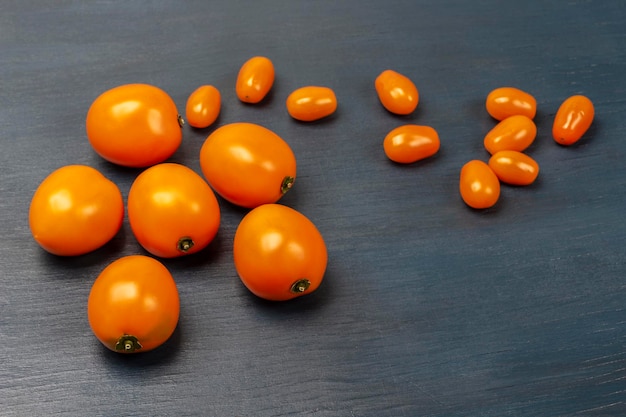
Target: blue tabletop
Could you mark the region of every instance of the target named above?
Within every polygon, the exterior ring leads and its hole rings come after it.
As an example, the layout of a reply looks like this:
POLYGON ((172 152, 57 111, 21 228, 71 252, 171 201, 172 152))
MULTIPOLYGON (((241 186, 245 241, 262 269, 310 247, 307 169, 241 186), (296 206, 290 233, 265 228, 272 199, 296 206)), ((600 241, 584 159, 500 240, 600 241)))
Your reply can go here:
POLYGON ((623 126, 626 105, 626 2, 573 0, 509 2, 495 0, 231 1, 62 1, 23 0, 4 2, 0 16, 0 170, 0 343, 0 416, 86 415, 192 416, 626 416, 626 143, 623 126), (33 241, 28 224, 29 201, 40 182, 53 170, 67 164, 91 165, 119 185, 125 200, 138 170, 122 168, 104 161, 89 147, 84 121, 90 104, 103 90, 137 81, 165 89, 183 112, 187 96, 200 85, 212 84, 222 92, 222 112, 216 124, 203 130, 184 126, 182 145, 169 161, 183 163, 200 173, 199 151, 206 137, 217 127, 232 122, 255 122, 271 129, 290 143, 298 162, 298 181, 280 202, 309 216, 325 238, 330 259, 323 283, 315 293, 284 303, 264 302, 248 292, 236 275, 232 257, 233 236, 246 211, 219 198, 223 218, 217 237, 207 249, 186 258, 162 260, 176 278, 181 300, 181 316, 175 335, 160 349, 136 355, 121 355, 106 350, 91 333, 85 306, 92 282, 106 265, 124 255, 147 254, 135 240, 127 221, 109 245, 84 256, 64 258, 48 254, 33 241), (499 202, 488 210, 473 210, 464 204, 458 190, 460 168, 470 159, 488 160, 482 138, 497 123, 485 111, 486 94, 500 86, 515 86, 537 98, 537 138, 527 151, 541 166, 538 181, 526 188, 503 185, 499 202), (439 134, 442 148, 434 157, 411 165, 397 165, 386 158, 381 141, 392 128, 409 123, 433 126, 439 134), (552 141, 552 121, 561 102, 573 94, 585 94, 595 103, 596 119, 578 144, 565 148, 552 141), (272 58, 277 78, 270 95, 259 105, 245 105, 236 98, 234 84, 240 65, 255 54, 272 58), (420 91, 419 108, 409 116, 394 116, 379 104, 373 81, 386 68, 410 76, 420 91), (335 115, 314 123, 297 122, 287 115, 285 98, 303 85, 323 85, 334 89, 339 105, 335 115))

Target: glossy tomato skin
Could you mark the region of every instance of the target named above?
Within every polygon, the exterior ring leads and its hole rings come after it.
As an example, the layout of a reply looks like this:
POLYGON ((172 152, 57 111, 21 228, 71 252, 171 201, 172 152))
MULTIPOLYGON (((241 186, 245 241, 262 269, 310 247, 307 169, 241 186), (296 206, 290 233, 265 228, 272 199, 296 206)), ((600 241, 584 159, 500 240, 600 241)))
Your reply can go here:
POLYGON ((218 89, 211 85, 204 85, 199 87, 191 93, 186 102, 186 116, 187 122, 190 126, 198 128, 205 128, 213 124, 217 119, 220 113, 221 107, 221 95, 218 89))
POLYGON ((101 157, 113 163, 129 167, 147 167, 164 161, 174 154, 182 142, 182 122, 175 104, 167 93, 155 86, 144 84, 126 84, 108 90, 95 99, 88 111, 86 121, 87 136, 92 147, 101 157))
POLYGON ((389 112, 400 115, 406 115, 410 114, 416 109, 419 102, 419 95, 418 90, 413 82, 408 77, 393 70, 388 69, 379 74, 375 81, 375 88, 378 96, 381 103, 389 112))
POLYGON ((437 132, 433 127, 410 124, 406 124, 398 127, 389 132, 386 136, 383 142, 384 152, 389 159, 397 163, 408 164, 430 157, 436 154, 440 147, 440 140, 437 132))
POLYGON ((536 99, 530 94, 524 91, 514 87, 501 87, 493 90, 488 94, 485 105, 488 113, 496 120, 501 120, 514 115, 524 115, 531 119, 535 118, 537 107, 536 99))
POLYGON ((464 165, 461 170, 459 187, 461 196, 464 202, 469 206, 476 209, 485 209, 494 206, 498 201, 500 194, 500 183, 498 178, 489 165, 482 161, 478 160, 471 160, 464 165))
POLYGON ((487 151, 492 155, 497 152, 503 150, 508 150, 523 151, 529 147, 535 140, 537 133, 537 129, 535 124, 532 119, 524 115, 513 115, 502 120, 486 134, 484 141, 484 145, 487 151))
POLYGON ((203 174, 213 189, 226 200, 236 205, 252 209, 262 204, 277 202, 292 186, 296 178, 296 158, 289 145, 278 135, 265 127, 251 123, 234 123, 222 126, 209 135, 201 149, 200 156, 200 163, 203 174))
POLYGON ((331 88, 320 86, 305 86, 293 91, 288 97, 286 101, 286 105, 289 115, 297 120, 307 122, 315 121, 331 115, 337 110, 337 99, 335 93, 331 88))
POLYGON ((263 100, 267 95, 273 86, 275 78, 275 69, 273 63, 269 58, 262 56, 256 56, 251 58, 242 65, 238 74, 235 88, 236 94, 240 101, 247 103, 256 104, 263 100))
POLYGON ((97 170, 91 167, 82 165, 68 165, 53 171, 39 185, 32 198, 29 210, 29 223, 31 232, 36 242, 44 249, 53 254, 63 256, 73 256, 80 255, 93 251, 111 240, 121 228, 124 215, 124 207, 122 195, 117 185, 105 177, 97 170))
POLYGON ((164 258, 172 258, 195 253, 206 247, 214 238, 218 232, 221 216, 217 198, 205 180, 193 170, 183 165, 172 163, 162 163, 151 167, 142 172, 132 184, 128 197, 128 214, 130 226, 137 240, 147 251, 156 256, 164 258))
POLYGON ((552 130, 554 140, 561 145, 568 146, 578 142, 587 131, 592 124, 595 114, 595 110, 592 102, 588 97, 581 95, 575 95, 566 99, 559 108, 555 117, 552 130))
POLYGON ((328 259, 326 246, 322 236, 316 226, 305 216, 292 208, 278 204, 266 204, 253 209, 242 219, 235 234, 233 252, 235 266, 242 283, 256 296, 273 301, 283 301, 295 298, 315 291, 323 281, 328 259))
POLYGON ((512 150, 504 150, 494 153, 490 158, 488 164, 501 182, 513 185, 524 186, 532 184, 536 179, 539 173, 539 165, 533 158, 523 153, 512 150))
POLYGON ((94 334, 100 342, 110 350, 121 353, 134 353, 150 351, 160 346, 168 340, 177 326, 180 310, 180 301, 176 284, 171 274, 165 266, 153 258, 141 255, 130 255, 118 259, 107 266, 99 275, 93 284, 87 301, 88 321, 94 334))

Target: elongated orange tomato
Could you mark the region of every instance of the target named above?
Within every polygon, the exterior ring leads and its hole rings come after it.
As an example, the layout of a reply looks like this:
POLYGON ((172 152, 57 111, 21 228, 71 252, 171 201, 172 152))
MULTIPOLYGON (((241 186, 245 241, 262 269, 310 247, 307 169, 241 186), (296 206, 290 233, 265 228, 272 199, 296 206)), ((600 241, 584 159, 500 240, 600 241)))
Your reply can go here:
POLYGON ((216 236, 220 223, 220 211, 217 198, 205 180, 193 170, 183 165, 172 163, 162 163, 146 169, 133 182, 128 195, 128 215, 131 228, 139 243, 153 255, 165 258, 172 258, 195 253, 206 247, 216 236))
POLYGON ((88 253, 102 246, 113 238, 121 228, 124 214, 124 207, 122 195, 117 185, 105 177, 95 168, 82 165, 69 165, 57 169, 48 175, 39 185, 32 198, 29 210, 29 223, 31 232, 36 242, 44 249, 53 254, 63 256, 73 256, 88 253))
POLYGON ((593 122, 595 112, 593 104, 591 100, 585 96, 581 95, 575 95, 566 99, 559 108, 555 117, 553 127, 553 137, 556 142, 562 145, 568 146, 578 142, 587 131, 593 122))
POLYGON ((199 87, 190 94, 186 103, 186 118, 189 125, 198 128, 206 128, 215 122, 219 115, 221 108, 221 95, 218 89, 211 85, 204 85, 199 87))
POLYGON ((261 56, 256 56, 251 58, 242 65, 238 74, 235 88, 237 96, 242 102, 255 104, 261 101, 269 92, 273 85, 275 77, 275 71, 273 63, 269 58, 261 56))
POLYGON ((418 90, 413 82, 408 77, 393 70, 388 69, 382 72, 375 80, 375 88, 378 96, 381 103, 389 112, 400 115, 407 115, 412 113, 416 108, 419 102, 419 95, 418 90))
POLYGON ((412 163, 432 156, 436 154, 440 147, 440 142, 438 134, 434 128, 427 126, 408 124, 396 128, 388 133, 383 142, 384 151, 387 157, 394 162, 406 164, 412 163))
POLYGON ((333 114, 337 108, 337 101, 335 93, 331 88, 320 86, 305 86, 293 91, 288 97, 286 101, 287 110, 291 117, 297 120, 308 122, 318 120, 333 114))
POLYGON ((484 139, 484 146, 491 155, 502 150, 509 150, 522 151, 529 147, 534 142, 537 132, 536 126, 532 119, 524 115, 513 115, 502 120, 492 129, 487 133, 484 139))
POLYGON ((488 113, 497 120, 501 120, 514 115, 524 115, 531 119, 535 118, 537 107, 536 100, 531 94, 514 87, 501 87, 491 91, 488 95, 486 101, 486 108, 488 113))
POLYGON ((500 184, 499 179, 487 163, 479 160, 471 160, 464 165, 461 170, 459 187, 461 196, 464 202, 469 206, 476 209, 483 209, 493 207, 497 202, 500 195, 500 184))
POLYGON ((134 353, 150 351, 164 344, 173 333, 178 323, 180 308, 179 294, 173 277, 166 267, 155 259, 141 255, 130 255, 118 259, 107 266, 99 275, 93 284, 87 302, 88 321, 95 336, 106 348, 119 353, 134 353))
POLYGON ((101 157, 113 163, 130 167, 147 167, 164 161, 174 154, 181 144, 183 120, 180 116, 173 100, 166 92, 154 86, 145 84, 129 84, 116 87, 105 92, 95 99, 88 111, 86 121, 87 136, 92 147, 101 157))
POLYGON ((523 186, 532 184, 536 179, 539 173, 539 165, 533 158, 521 152, 510 150, 504 150, 494 153, 489 160, 488 165, 494 172, 501 182, 513 185, 518 185, 523 186))

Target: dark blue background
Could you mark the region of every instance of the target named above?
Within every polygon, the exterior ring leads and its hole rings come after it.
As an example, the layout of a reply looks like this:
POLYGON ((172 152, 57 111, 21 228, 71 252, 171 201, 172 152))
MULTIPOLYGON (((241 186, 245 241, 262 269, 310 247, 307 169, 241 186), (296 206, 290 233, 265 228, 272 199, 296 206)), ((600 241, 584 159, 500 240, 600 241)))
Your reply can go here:
POLYGON ((148 1, 4 0, 0 17, 0 229, 0 415, 281 416, 626 416, 626 194, 624 118, 626 113, 626 1, 387 0, 148 1), (84 121, 89 104, 104 90, 132 81, 158 85, 171 95, 182 112, 189 93, 202 84, 213 84, 221 90, 224 104, 218 123, 207 129, 184 128, 183 144, 171 160, 199 170, 198 154, 203 141, 218 125, 241 121, 259 123, 279 133, 292 147, 299 162, 296 186, 280 201, 306 214, 325 236, 330 258, 324 283, 315 294, 287 303, 267 303, 252 296, 239 281, 232 262, 232 237, 245 211, 220 200, 223 219, 219 235, 206 251, 188 258, 163 261, 177 280, 182 303, 179 327, 172 339, 159 350, 130 357, 107 352, 90 332, 85 304, 93 280, 106 265, 122 255, 142 253, 127 224, 111 243, 90 255, 64 259, 47 254, 33 241, 28 228, 29 200, 43 177, 62 165, 78 163, 96 167, 119 185, 125 198, 138 171, 117 167, 100 159, 87 144, 84 121), (536 96, 538 136, 528 152, 542 166, 538 181, 530 187, 504 187, 497 206, 481 212, 467 208, 457 193, 460 167, 471 159, 488 160, 482 137, 495 123, 484 110, 484 98, 493 88, 511 85, 536 96), (438 130, 443 145, 435 157, 408 167, 389 162, 382 151, 382 139, 392 128, 405 123, 427 124, 438 130), (560 103, 572 94, 585 94, 595 102, 596 120, 587 135, 576 145, 565 149, 551 139, 551 123, 560 103), (283 102, 292 90, 309 84, 333 87, 340 103, 336 115, 315 124, 298 123, 288 116, 283 102), (255 54, 272 58, 278 75, 270 97, 258 106, 243 105, 235 98, 234 84, 239 65, 255 54), (374 78, 389 67, 410 77, 420 89, 420 105, 413 115, 399 118, 385 111, 375 95, 374 78))

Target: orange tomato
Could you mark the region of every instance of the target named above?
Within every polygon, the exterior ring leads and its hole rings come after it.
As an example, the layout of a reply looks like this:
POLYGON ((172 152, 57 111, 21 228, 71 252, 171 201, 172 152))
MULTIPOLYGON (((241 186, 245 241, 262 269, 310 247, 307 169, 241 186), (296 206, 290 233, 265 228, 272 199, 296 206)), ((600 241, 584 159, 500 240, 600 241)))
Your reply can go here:
POLYGON ((254 104, 260 102, 269 92, 273 85, 275 77, 275 70, 272 62, 269 58, 261 56, 256 56, 251 58, 242 65, 238 74, 235 88, 237 96, 242 102, 254 104))
POLYGON ((193 127, 200 128, 206 128, 215 122, 219 115, 221 108, 221 95, 218 89, 211 85, 204 85, 199 87, 190 94, 186 103, 186 116, 188 124, 193 127))
POLYGON ((505 150, 494 153, 490 158, 488 164, 500 181, 508 184, 524 186, 532 184, 538 176, 539 170, 539 166, 535 160, 529 156, 520 152, 512 150, 505 150))
POLYGON ((306 86, 293 91, 288 97, 286 101, 287 110, 291 117, 298 120, 308 122, 318 120, 334 113, 337 107, 337 101, 336 96, 333 90, 327 87, 315 86, 306 86))
POLYGON ((384 151, 387 157, 394 162, 407 164, 430 157, 437 153, 440 147, 440 141, 436 130, 429 126, 424 126, 409 124, 395 128, 388 133, 383 142, 384 151))
POLYGON ((220 209, 215 195, 204 179, 188 167, 172 163, 162 163, 146 169, 133 182, 128 195, 128 213, 130 226, 137 240, 147 251, 156 256, 170 258, 196 253, 207 246, 216 236, 220 223, 220 209))
POLYGON ((277 204, 264 204, 250 211, 241 221, 235 233, 233 253, 236 270, 243 284, 254 294, 267 300, 280 301, 292 299, 315 291, 322 282, 327 264, 327 250, 322 236, 314 224, 301 213, 291 208, 277 204))
POLYGON ((284 140, 271 130, 253 123, 234 123, 222 126, 209 135, 201 148, 200 163, 203 174, 213 189, 226 200, 241 207, 253 208, 262 204, 277 202, 292 186, 296 177, 296 160, 292 150, 284 140))
POLYGON ((488 113, 497 120, 501 120, 514 115, 524 115, 531 119, 535 118, 537 106, 536 100, 531 94, 514 87, 500 87, 490 92, 487 97, 486 102, 486 108, 488 113))
POLYGON ((382 104, 389 112, 400 115, 407 115, 412 113, 417 107, 419 100, 419 96, 418 91, 414 83, 407 77, 393 70, 384 70, 375 80, 375 87, 378 97, 382 104))
POLYGON ((593 122, 595 112, 593 104, 590 99, 582 95, 575 95, 566 99, 559 108, 555 117, 553 125, 553 137, 556 142, 562 145, 568 146, 578 142, 587 131, 593 122))
POLYGON ((181 143, 183 122, 171 97, 161 89, 147 84, 127 84, 108 90, 95 99, 88 111, 86 121, 87 136, 92 147, 101 157, 113 163, 130 167, 144 167, 165 161, 177 150, 181 143))
POLYGON ((493 128, 487 133, 484 139, 484 146, 491 155, 502 150, 509 150, 522 151, 529 147, 534 142, 537 132, 536 126, 532 119, 524 115, 513 115, 502 120, 493 128))
POLYGON ((118 259, 107 266, 99 275, 93 284, 87 301, 88 319, 91 329, 98 340, 110 350, 121 353, 145 352, 155 349, 167 341, 173 333, 178 323, 180 307, 179 295, 173 277, 164 265, 152 258, 140 255, 132 255, 118 259))
POLYGON ((498 178, 489 165, 482 161, 478 160, 471 160, 464 165, 461 170, 459 187, 461 196, 464 202, 469 206, 476 209, 484 209, 494 206, 498 200, 500 195, 500 183, 498 178))
POLYGON ((31 232, 36 242, 45 250, 55 255, 72 256, 88 253, 102 246, 113 238, 122 226, 124 211, 122 195, 116 184, 106 178, 96 169, 82 165, 68 165, 53 171, 39 185, 32 198, 29 210, 29 223, 31 232))

